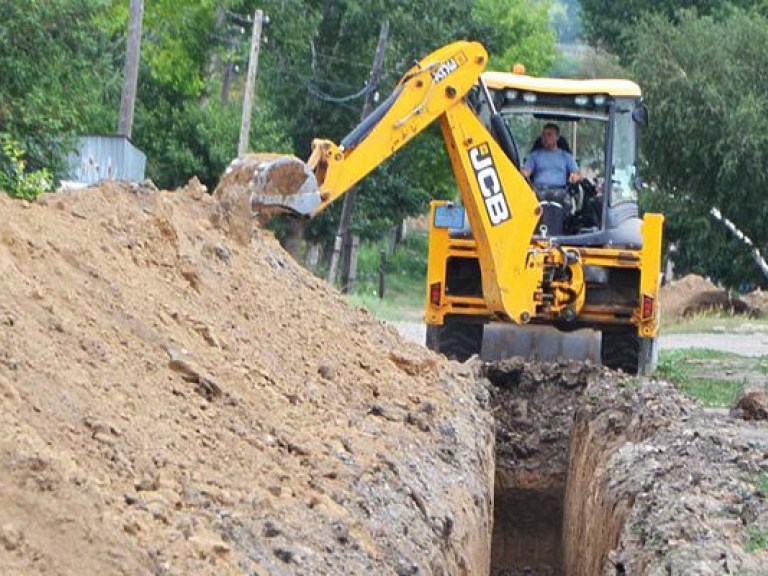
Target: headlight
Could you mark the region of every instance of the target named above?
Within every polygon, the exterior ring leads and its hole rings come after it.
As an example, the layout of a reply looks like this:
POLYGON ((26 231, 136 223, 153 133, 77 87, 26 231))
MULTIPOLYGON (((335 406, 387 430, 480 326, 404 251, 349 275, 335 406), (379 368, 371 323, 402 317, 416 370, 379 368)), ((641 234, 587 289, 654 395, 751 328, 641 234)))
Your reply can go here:
POLYGON ((589 102, 589 98, 587 96, 583 95, 579 95, 574 98, 574 103, 578 106, 582 107, 587 106, 589 102))

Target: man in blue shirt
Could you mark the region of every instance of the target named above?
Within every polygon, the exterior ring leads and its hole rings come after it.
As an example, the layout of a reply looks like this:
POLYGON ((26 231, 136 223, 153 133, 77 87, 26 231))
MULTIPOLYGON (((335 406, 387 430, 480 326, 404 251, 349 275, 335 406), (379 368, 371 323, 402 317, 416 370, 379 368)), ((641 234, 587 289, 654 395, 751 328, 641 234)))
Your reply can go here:
POLYGON ((556 124, 548 123, 542 129, 541 139, 542 147, 534 150, 530 153, 521 170, 525 176, 531 178, 536 189, 541 190, 549 188, 565 188, 568 183, 577 183, 580 179, 580 174, 575 161, 570 153, 557 147, 560 131, 556 124))

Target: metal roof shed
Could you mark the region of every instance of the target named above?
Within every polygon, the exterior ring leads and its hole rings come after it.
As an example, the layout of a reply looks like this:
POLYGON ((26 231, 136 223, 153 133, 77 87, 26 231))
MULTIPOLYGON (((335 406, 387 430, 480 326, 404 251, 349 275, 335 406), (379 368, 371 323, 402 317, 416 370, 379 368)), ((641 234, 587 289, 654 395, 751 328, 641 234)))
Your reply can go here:
POLYGON ((125 136, 118 135, 98 136, 92 135, 80 137, 77 141, 77 149, 69 157, 69 178, 77 182, 85 184, 94 184, 104 180, 120 180, 143 181, 145 177, 146 155, 140 150, 125 136))

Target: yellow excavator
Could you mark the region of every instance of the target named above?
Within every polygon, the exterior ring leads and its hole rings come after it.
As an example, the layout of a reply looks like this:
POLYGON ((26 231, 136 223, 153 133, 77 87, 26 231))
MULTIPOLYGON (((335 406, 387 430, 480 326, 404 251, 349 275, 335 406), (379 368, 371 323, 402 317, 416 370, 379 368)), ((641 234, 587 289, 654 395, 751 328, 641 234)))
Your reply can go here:
MULTIPOLYGON (((427 346, 462 361, 475 353, 498 357, 519 354, 547 359, 562 356, 598 357, 607 366, 645 375, 654 369, 659 315, 658 296, 663 215, 638 213, 637 192, 641 185, 636 169, 638 128, 648 121, 639 86, 627 80, 575 80, 535 78, 521 73, 484 72, 489 57, 481 43, 462 41, 442 47, 415 64, 400 80, 389 97, 339 144, 326 140, 315 140, 307 164, 293 157, 258 157, 239 183, 254 210, 279 210, 310 217, 316 215, 436 120, 440 125, 460 194, 460 202, 434 201, 431 207, 426 299, 427 346), (537 145, 535 137, 545 122, 562 128, 559 146, 571 152, 580 164, 582 179, 554 195, 537 190, 522 170, 526 155, 537 145), (572 353, 561 343, 586 328, 595 344, 572 353)), ((245 159, 235 160, 218 188, 233 184, 245 159)))

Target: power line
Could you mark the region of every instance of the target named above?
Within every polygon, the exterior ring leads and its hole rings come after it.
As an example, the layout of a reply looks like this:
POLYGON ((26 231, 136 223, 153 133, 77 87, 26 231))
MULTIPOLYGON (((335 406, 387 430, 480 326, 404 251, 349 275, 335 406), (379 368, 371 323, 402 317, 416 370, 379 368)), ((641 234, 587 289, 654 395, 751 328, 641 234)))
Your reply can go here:
POLYGON ((310 83, 306 83, 306 88, 311 95, 322 100, 335 103, 344 103, 358 98, 364 95, 368 89, 369 85, 367 82, 357 93, 342 97, 337 97, 331 96, 321 91, 310 83))

